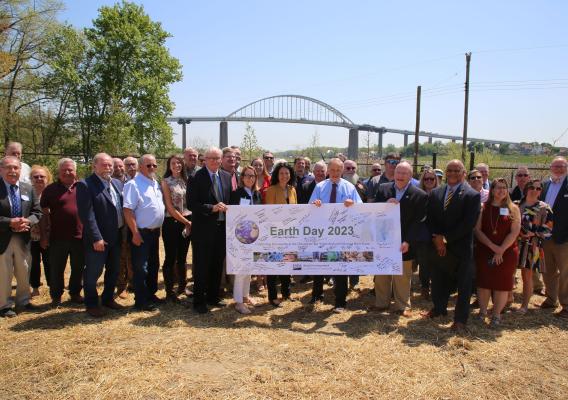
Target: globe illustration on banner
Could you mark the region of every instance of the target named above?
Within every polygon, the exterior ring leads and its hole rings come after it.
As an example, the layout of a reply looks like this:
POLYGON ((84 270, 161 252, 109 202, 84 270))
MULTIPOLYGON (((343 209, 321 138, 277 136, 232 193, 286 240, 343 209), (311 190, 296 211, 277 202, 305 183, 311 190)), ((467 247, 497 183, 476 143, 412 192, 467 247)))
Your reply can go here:
POLYGON ((246 220, 238 223, 235 229, 235 236, 241 243, 246 244, 250 244, 256 241, 259 236, 259 227, 255 222, 246 220))

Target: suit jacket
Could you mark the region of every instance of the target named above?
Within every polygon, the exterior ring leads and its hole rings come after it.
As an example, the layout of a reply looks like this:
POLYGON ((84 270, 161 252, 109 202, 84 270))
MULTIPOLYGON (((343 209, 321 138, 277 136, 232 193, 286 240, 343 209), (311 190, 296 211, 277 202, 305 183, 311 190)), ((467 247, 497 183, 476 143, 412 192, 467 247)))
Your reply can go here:
MULTIPOLYGON (((100 240, 104 240, 110 246, 116 245, 122 239, 119 233, 117 213, 110 193, 97 175, 93 173, 85 179, 78 182, 76 189, 77 205, 79 217, 83 225, 83 240, 86 248, 91 249, 93 243, 100 240)), ((112 178, 111 183, 119 195, 121 205, 123 204, 122 193, 122 184, 119 180, 112 178)))
MULTIPOLYGON (((560 244, 568 242, 568 177, 565 178, 553 204, 548 205, 553 209, 552 219, 553 219, 552 239, 556 243, 560 244)), ((551 182, 549 180, 543 183, 543 189, 540 200, 545 201, 548 190, 551 182)))
MULTIPOLYGON (((251 196, 249 196, 245 189, 241 187, 234 191, 230 193, 230 203, 228 204, 235 205, 240 205, 240 199, 243 198, 251 199, 251 196)), ((253 205, 258 205, 262 204, 261 195, 259 191, 253 191, 252 195, 253 205)))
POLYGON ((309 182, 305 182, 302 186, 302 191, 298 193, 297 192, 298 198, 298 203, 301 204, 308 204, 310 198, 315 187, 317 183, 316 183, 315 179, 309 182))
POLYGON ((385 175, 383 173, 382 175, 376 176, 369 179, 368 180, 366 184, 366 190, 367 202, 371 202, 375 201, 375 200, 379 186, 385 183, 389 183, 388 179, 382 177, 385 175))
MULTIPOLYGON (((404 261, 411 260, 415 257, 415 237, 421 223, 423 223, 425 218, 428 200, 428 195, 422 190, 410 184, 400 200, 401 241, 410 243, 410 250, 402 256, 404 261)), ((374 201, 382 203, 386 202, 391 198, 396 198, 395 183, 382 183, 379 187, 374 201)))
POLYGON ((481 206, 480 199, 480 193, 471 188, 466 182, 462 182, 459 191, 455 193, 451 202, 446 210, 444 210, 444 201, 447 185, 447 183, 437 188, 433 189, 429 196, 427 211, 427 225, 431 233, 443 235, 447 241, 447 250, 455 256, 462 258, 464 256, 470 257, 472 253, 473 239, 473 231, 479 215, 481 206))
POLYGON ((216 199, 210 175, 207 168, 201 168, 190 181, 186 192, 187 202, 192 213, 192 240, 196 242, 204 240, 214 239, 217 225, 218 213, 212 211, 214 205, 220 202, 228 205, 230 201, 231 185, 231 175, 226 171, 219 169, 218 172, 221 185, 221 199, 216 199))
POLYGON ((298 204, 297 197, 295 188, 291 185, 287 185, 288 189, 288 201, 287 203, 284 191, 279 185, 272 185, 266 190, 265 200, 265 204, 298 204))
MULTIPOLYGON (((12 235, 21 235, 27 245, 30 239, 30 231, 18 233, 12 231, 10 227, 11 215, 11 208, 9 198, 9 194, 4 183, 3 179, 0 178, 0 254, 4 253, 11 239, 12 235)), ((38 224, 42 214, 38 197, 30 184, 20 181, 19 187, 21 202, 22 216, 29 219, 32 225, 38 224)))

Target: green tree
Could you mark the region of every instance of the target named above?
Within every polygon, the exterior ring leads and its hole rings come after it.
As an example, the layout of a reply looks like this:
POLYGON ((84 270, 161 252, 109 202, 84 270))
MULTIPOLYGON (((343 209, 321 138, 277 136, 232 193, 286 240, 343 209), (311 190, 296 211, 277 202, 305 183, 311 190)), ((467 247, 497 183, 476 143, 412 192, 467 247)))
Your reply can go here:
POLYGON ((259 146, 255 130, 250 123, 246 123, 245 131, 240 148, 245 159, 249 161, 258 156, 259 156, 262 150, 259 146))

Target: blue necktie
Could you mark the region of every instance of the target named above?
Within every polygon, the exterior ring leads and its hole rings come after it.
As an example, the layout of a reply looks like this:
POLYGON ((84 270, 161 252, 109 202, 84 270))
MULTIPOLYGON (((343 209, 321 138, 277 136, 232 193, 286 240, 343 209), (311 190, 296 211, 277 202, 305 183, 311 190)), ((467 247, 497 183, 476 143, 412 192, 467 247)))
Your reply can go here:
POLYGON ((21 217, 22 215, 21 204, 20 199, 16 194, 17 186, 15 185, 10 185, 10 198, 12 205, 12 217, 21 217))

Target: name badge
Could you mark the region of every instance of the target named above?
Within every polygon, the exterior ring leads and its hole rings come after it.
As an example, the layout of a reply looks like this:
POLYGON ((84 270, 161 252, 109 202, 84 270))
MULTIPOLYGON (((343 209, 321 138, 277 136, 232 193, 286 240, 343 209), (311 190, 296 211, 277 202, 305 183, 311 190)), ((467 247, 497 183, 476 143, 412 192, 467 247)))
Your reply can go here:
POLYGON ((250 205, 250 199, 244 198, 240 198, 240 204, 238 204, 242 206, 245 205, 250 205))
POLYGON ((30 201, 29 196, 25 195, 21 195, 21 200, 25 201, 29 201, 29 199, 30 201))
POLYGON ((509 214, 509 209, 507 208, 500 208, 500 215, 503 216, 508 216, 509 214))

